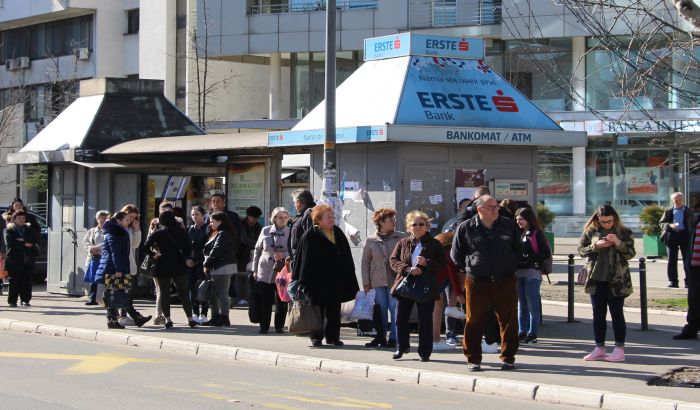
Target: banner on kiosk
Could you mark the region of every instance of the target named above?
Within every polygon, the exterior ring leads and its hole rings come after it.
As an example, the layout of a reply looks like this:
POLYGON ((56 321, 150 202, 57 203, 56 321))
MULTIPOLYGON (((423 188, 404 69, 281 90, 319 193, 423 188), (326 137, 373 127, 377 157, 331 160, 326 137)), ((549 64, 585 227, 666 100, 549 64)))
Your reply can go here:
POLYGON ((438 36, 434 36, 419 34, 404 33, 395 35, 366 39, 364 45, 364 51, 365 61, 393 58, 410 55, 421 56, 429 56, 462 59, 484 59, 484 40, 477 38, 469 38, 438 36))

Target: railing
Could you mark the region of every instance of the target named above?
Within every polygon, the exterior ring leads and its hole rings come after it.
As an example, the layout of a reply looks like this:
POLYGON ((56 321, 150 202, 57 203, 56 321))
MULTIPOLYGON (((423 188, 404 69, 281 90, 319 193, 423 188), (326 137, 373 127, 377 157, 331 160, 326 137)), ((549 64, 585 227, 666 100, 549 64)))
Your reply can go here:
MULTIPOLYGON (((248 15, 261 14, 273 14, 278 13, 301 12, 322 11, 326 10, 326 0, 303 0, 301 1, 291 1, 285 4, 272 4, 268 5, 262 4, 255 4, 248 7, 248 15)), ((336 0, 336 10, 376 9, 378 4, 378 0, 336 0)))
POLYGON ((500 24, 502 17, 502 0, 468 0, 458 2, 454 0, 410 0, 409 5, 409 28, 440 27, 485 25, 494 24, 500 24))
POLYGON ((48 208, 47 203, 43 202, 39 203, 27 203, 26 205, 29 210, 41 216, 42 216, 45 220, 47 216, 47 212, 48 208))

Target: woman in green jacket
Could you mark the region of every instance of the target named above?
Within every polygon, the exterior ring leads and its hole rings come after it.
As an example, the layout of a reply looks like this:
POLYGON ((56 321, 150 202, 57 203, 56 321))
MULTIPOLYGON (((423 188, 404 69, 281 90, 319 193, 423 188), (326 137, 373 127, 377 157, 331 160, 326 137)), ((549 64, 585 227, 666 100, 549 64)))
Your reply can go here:
POLYGON ((634 242, 631 231, 623 226, 615 209, 609 205, 601 205, 585 225, 579 244, 578 251, 581 256, 587 259, 586 266, 588 277, 585 283, 585 292, 590 294, 593 311, 593 320, 595 343, 595 349, 583 359, 587 361, 603 360, 613 362, 624 361, 624 348, 626 333, 626 325, 623 311, 624 299, 632 293, 632 285, 628 261, 635 256, 634 242), (605 337, 607 325, 606 319, 608 307, 611 315, 615 341, 615 346, 612 354, 606 356, 605 337))

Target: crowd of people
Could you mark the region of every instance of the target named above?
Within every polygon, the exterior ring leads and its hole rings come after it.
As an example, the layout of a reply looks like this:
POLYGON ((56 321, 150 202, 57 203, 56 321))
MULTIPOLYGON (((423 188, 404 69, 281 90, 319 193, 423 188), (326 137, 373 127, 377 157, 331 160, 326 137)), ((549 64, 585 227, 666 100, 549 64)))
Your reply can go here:
MULTIPOLYGON (((357 276, 348 238, 336 224, 333 207, 316 204, 310 191, 299 189, 293 195, 296 216, 292 219, 289 211, 279 206, 272 211, 267 227, 258 222, 263 212, 254 206, 247 209, 245 219, 226 208, 224 194, 213 194, 206 209, 198 204, 191 208, 189 226, 183 211, 166 202, 160 205, 158 218, 153 219, 142 246, 138 208, 127 204, 114 214, 102 209, 95 214, 95 223, 82 240, 87 255, 85 277, 89 285, 88 305, 106 305, 108 328, 121 329, 128 325, 143 326, 154 317, 137 312, 129 289, 138 271, 152 277, 156 294, 155 324, 172 329, 171 290, 175 289, 190 326, 230 326, 231 294, 237 292, 239 272, 252 272, 249 278, 242 277, 244 287, 250 287, 250 303, 256 307, 260 334, 268 334, 272 323, 275 333, 283 333, 289 304, 282 297, 275 279, 284 270, 291 273, 293 301, 301 295, 319 310, 323 325, 309 335, 311 346, 344 346, 340 336, 342 303, 353 300, 360 290, 374 293, 375 310, 373 319, 376 335, 365 347, 393 349, 396 361, 410 353, 411 311, 417 309, 418 331, 417 353, 421 361, 429 361, 433 351, 458 346, 458 333, 463 332, 462 347, 471 371, 480 371, 484 352, 500 352, 501 370, 513 370, 519 345, 538 343, 541 313, 540 285, 552 262, 552 250, 531 206, 506 199, 498 203, 485 186, 477 188, 472 199, 463 201, 456 217, 446 223, 441 234, 432 237, 430 217, 417 209, 404 215, 405 232, 397 229, 397 211, 387 208, 377 209, 372 217, 377 232, 366 239, 357 276), (135 249, 143 248, 150 265, 137 270, 135 249), (440 335, 444 320, 446 331, 445 343, 440 335), (204 281, 211 283, 210 288, 201 289, 204 281)), ((626 328, 623 303, 632 292, 629 262, 635 255, 633 236, 611 205, 601 205, 590 217, 579 240, 578 252, 585 261, 585 292, 589 294, 593 312, 593 349, 583 360, 625 361, 626 328), (610 311, 615 343, 610 354, 606 349, 606 315, 610 311)), ((31 295, 30 274, 37 252, 38 237, 19 199, 7 213, 2 252, 11 277, 8 304, 29 306, 31 295)), ((689 243, 682 256, 688 259, 686 274, 690 296, 697 294, 697 278, 700 267, 700 225, 696 216, 688 217, 680 192, 673 195, 675 205, 661 218, 669 244, 676 246, 685 239, 689 243)), ((696 338, 699 327, 696 297, 689 297, 688 325, 674 339, 696 338)), ((677 271, 671 282, 677 284, 677 271)))

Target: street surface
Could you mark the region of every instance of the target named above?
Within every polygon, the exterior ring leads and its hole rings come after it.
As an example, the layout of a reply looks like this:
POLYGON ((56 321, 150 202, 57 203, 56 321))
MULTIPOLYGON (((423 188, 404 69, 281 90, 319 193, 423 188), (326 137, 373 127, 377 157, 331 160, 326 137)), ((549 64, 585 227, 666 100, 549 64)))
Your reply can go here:
POLYGON ((28 335, 2 332, 0 357, 3 364, 2 409, 9 409, 156 409, 221 409, 244 408, 283 409, 450 409, 461 408, 487 410, 508 408, 527 409, 575 409, 570 406, 549 405, 532 401, 524 401, 479 394, 436 389, 418 385, 376 381, 308 371, 216 361, 169 354, 158 351, 39 335, 28 335))

